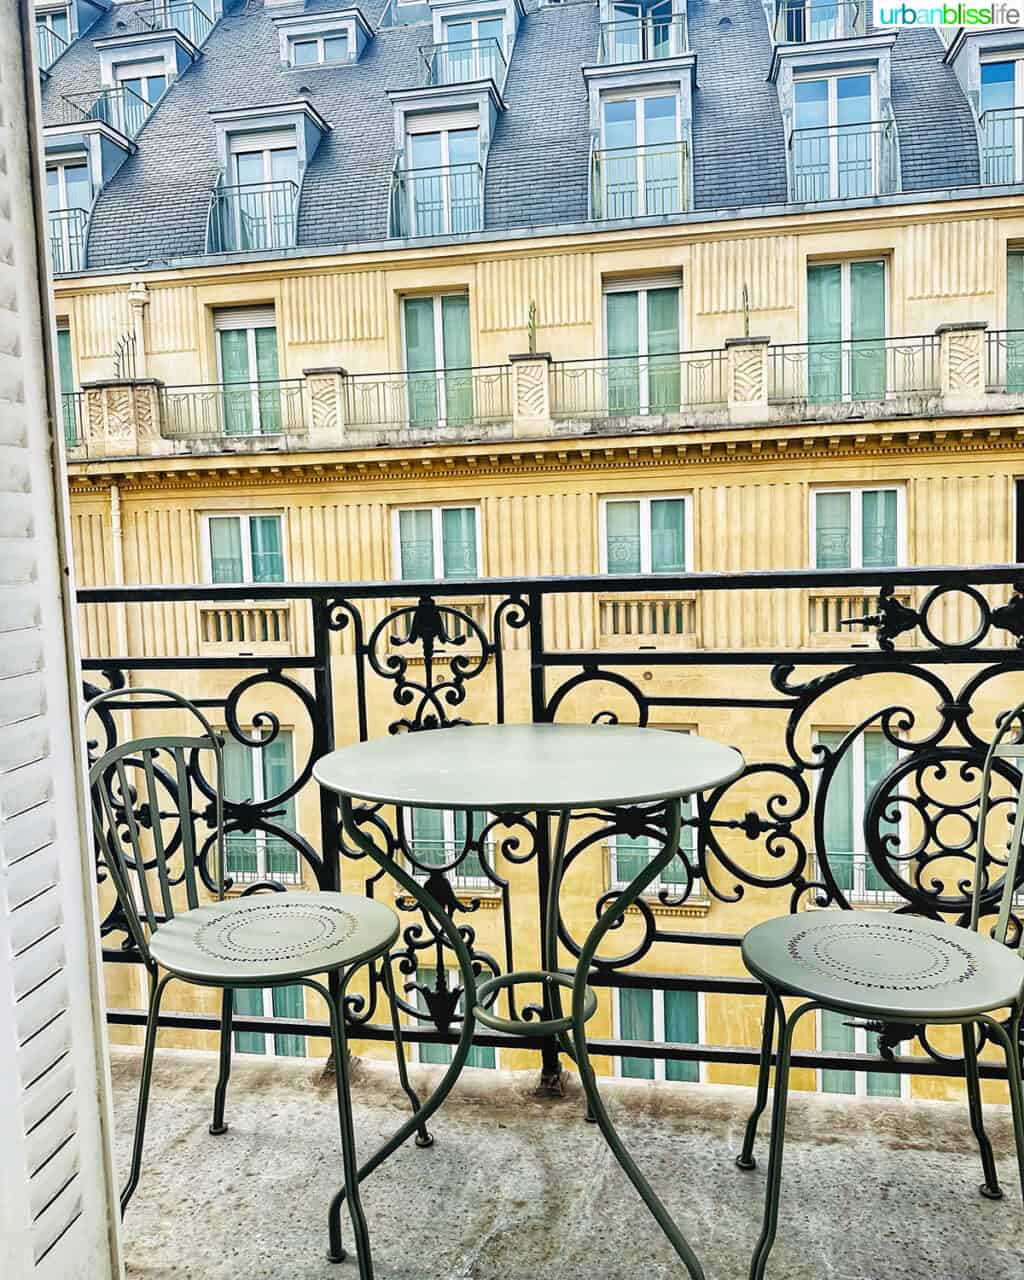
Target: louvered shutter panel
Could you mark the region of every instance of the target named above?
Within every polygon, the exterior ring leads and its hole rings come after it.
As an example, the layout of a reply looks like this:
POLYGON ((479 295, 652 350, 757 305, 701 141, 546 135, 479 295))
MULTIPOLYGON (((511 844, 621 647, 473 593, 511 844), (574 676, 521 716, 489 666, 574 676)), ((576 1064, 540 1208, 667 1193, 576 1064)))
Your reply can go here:
POLYGON ((0 1274, 7 1280, 102 1280, 117 1274, 112 1252, 116 1231, 110 1212, 111 1176, 107 1147, 106 1080, 99 1049, 95 916, 91 874, 87 870, 68 677, 63 565, 65 561, 61 478, 55 479, 51 429, 59 422, 47 384, 38 256, 32 176, 37 152, 30 148, 26 104, 38 91, 21 55, 32 11, 11 0, 0 0, 0 29, 23 37, 0 41, 0 404, 0 1274))

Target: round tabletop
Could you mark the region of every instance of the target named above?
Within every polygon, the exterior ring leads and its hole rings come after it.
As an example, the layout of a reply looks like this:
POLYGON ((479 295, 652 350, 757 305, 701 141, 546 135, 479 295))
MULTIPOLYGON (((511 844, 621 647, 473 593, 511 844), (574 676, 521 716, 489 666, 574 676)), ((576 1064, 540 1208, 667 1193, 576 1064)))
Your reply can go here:
POLYGON ((436 809, 474 809, 493 812, 557 811, 590 806, 605 808, 686 796, 732 781, 744 770, 743 756, 735 749, 697 735, 615 725, 519 724, 464 726, 374 739, 334 751, 317 761, 312 772, 322 786, 339 794, 370 801, 436 809))

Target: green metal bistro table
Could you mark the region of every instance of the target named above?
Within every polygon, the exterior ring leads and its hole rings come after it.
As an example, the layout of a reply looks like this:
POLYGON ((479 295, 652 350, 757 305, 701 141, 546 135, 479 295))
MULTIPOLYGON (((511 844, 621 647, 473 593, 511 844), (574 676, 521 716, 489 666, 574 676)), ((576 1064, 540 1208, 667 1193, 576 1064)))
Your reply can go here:
MULTIPOLYGON (((354 845, 381 866, 433 921, 459 965, 464 1015, 459 1043, 445 1077, 414 1118, 402 1126, 358 1171, 361 1181, 418 1129, 447 1097, 467 1059, 476 1022, 515 1037, 553 1037, 577 1065, 590 1110, 610 1148, 695 1280, 703 1280, 704 1272, 687 1240, 624 1146, 602 1101, 586 1044, 585 1024, 597 1009, 596 995, 586 980, 601 941, 679 851, 683 799, 734 780, 745 767, 737 750, 695 735, 612 725, 539 724, 462 726, 372 740, 341 749, 318 760, 313 772, 320 784, 340 797, 344 832, 354 845), (539 970, 508 973, 480 982, 463 935, 426 880, 416 879, 388 836, 384 810, 388 807, 472 811, 503 815, 533 814, 555 825, 539 970), (657 829, 662 846, 628 885, 608 900, 583 943, 574 972, 558 968, 559 900, 572 814, 592 819, 640 820, 657 829), (494 1012, 497 996, 525 983, 544 990, 542 1017, 503 1017, 494 1012), (571 992, 571 1013, 562 1012, 561 991, 571 992)), ((331 1229, 340 1244, 340 1213, 345 1194, 342 1187, 332 1204, 331 1229)))

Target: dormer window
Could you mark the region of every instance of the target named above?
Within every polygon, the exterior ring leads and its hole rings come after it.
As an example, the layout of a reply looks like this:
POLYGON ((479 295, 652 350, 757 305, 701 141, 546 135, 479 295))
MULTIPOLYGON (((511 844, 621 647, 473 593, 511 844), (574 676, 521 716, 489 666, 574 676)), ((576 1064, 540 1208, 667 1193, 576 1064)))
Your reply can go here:
POLYGON ((93 194, 88 161, 85 156, 70 156, 65 159, 49 163, 46 170, 46 185, 48 224, 52 270, 56 274, 78 271, 84 267, 85 235, 93 194))
POLYGON ((507 66, 504 16, 493 16, 445 18, 442 23, 442 42, 423 51, 428 58, 429 84, 443 85, 465 83, 490 78, 500 89, 504 80, 507 66))
POLYGON ((659 60, 680 55, 687 51, 686 9, 679 9, 675 0, 659 0, 651 5, 631 0, 615 0, 610 6, 610 20, 602 23, 600 59, 602 64, 622 64, 659 60))
POLYGON ((869 71, 831 76, 810 74, 794 79, 794 127, 790 137, 790 157, 793 201, 808 202, 865 197, 891 188, 886 170, 894 158, 894 129, 890 121, 880 119, 875 78, 869 71))
POLYGON ((410 167, 403 176, 409 236, 433 236, 478 231, 482 224, 482 174, 478 123, 470 113, 463 113, 464 119, 452 119, 449 127, 432 127, 429 121, 410 121, 407 147, 410 167))
POLYGON ((777 44, 803 43, 834 40, 866 33, 867 0, 778 0, 776 11, 775 40, 777 44))
POLYGON ((301 68, 338 66, 357 61, 373 32, 360 11, 353 8, 312 14, 294 13, 273 19, 279 35, 281 60, 285 67, 301 68))
POLYGON ((344 63, 350 60, 348 35, 344 31, 333 35, 290 40, 290 65, 298 67, 303 66, 344 63))
POLYGON ((69 13, 66 7, 36 11, 34 16, 38 66, 43 71, 47 70, 68 47, 71 41, 71 31, 69 13))
POLYGON ((679 95, 652 91, 643 93, 606 95, 601 101, 601 147, 597 154, 599 216, 610 220, 679 212, 684 208, 685 174, 683 150, 680 139, 679 95))
POLYGON ((114 70, 116 83, 129 91, 144 102, 148 108, 155 106, 166 90, 168 81, 165 62, 161 61, 147 61, 149 62, 125 63, 117 65, 114 70))
POLYGON ((986 184, 1012 184, 1024 181, 1024 57, 991 56, 982 61, 980 69, 980 108, 979 125, 981 140, 982 182, 986 184))

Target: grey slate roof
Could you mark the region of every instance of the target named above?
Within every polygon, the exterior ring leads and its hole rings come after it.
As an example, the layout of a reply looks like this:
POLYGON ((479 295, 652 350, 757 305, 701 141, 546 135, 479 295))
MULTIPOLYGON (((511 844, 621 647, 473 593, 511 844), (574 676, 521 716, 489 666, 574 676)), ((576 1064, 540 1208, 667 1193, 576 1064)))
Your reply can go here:
MULTIPOLYGON (((204 254, 209 198, 220 168, 210 110, 277 104, 305 97, 332 126, 305 175, 298 223, 299 247, 350 246, 387 239, 390 177, 394 162, 393 109, 386 92, 420 84, 420 47, 432 40, 428 24, 380 27, 357 64, 335 69, 287 69, 280 64, 276 29, 261 0, 245 0, 222 18, 206 42, 201 59, 168 91, 138 136, 138 146, 97 200, 90 227, 88 258, 90 270, 169 262, 204 254)), ((590 146, 587 96, 580 67, 596 62, 600 17, 596 3, 578 2, 540 7, 532 0, 517 37, 505 91, 507 110, 498 119, 488 161, 485 218, 487 230, 565 227, 586 222, 590 146)), ((775 89, 767 80, 772 50, 760 0, 688 0, 689 31, 698 62, 693 121, 694 208, 702 212, 786 203, 785 136, 775 89)), ((935 31, 901 30, 893 54, 893 102, 899 133, 904 191, 940 190, 977 184, 979 166, 973 116, 953 71, 942 64, 943 47, 935 31)), ((61 122, 61 95, 99 87, 99 56, 92 41, 116 33, 120 6, 116 5, 55 64, 42 90, 44 124, 61 122)), ((360 6, 372 27, 378 27, 386 0, 365 0, 360 6)), ((306 10, 345 7, 345 0, 310 0, 306 10)))

